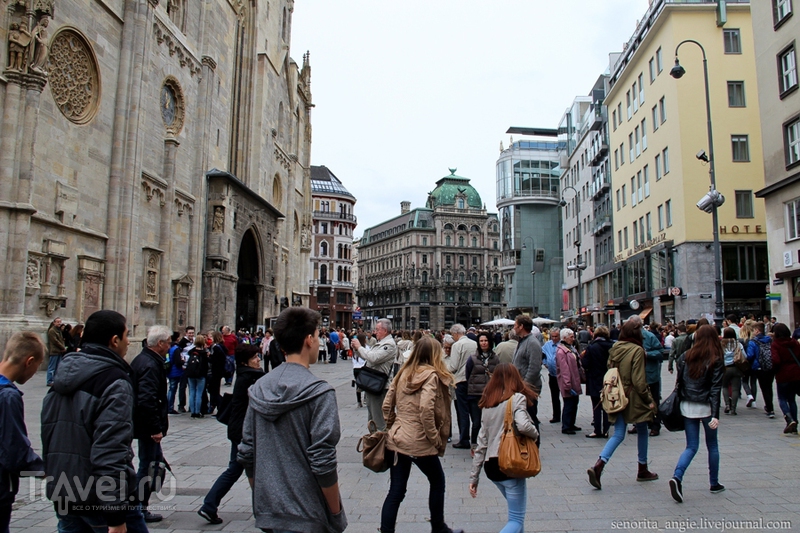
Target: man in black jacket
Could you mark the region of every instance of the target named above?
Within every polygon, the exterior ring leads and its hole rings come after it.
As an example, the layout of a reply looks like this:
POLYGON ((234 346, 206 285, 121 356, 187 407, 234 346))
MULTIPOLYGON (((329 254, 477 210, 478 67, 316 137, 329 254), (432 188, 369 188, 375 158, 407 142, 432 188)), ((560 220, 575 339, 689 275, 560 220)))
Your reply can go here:
POLYGON ((58 531, 78 531, 107 529, 108 533, 140 533, 148 531, 137 502, 129 500, 135 481, 131 447, 133 437, 134 377, 132 369, 124 359, 129 343, 125 317, 114 311, 102 310, 94 313, 87 319, 82 339, 81 352, 71 353, 63 357, 51 388, 43 400, 41 434, 46 476, 46 496, 53 502, 59 521, 58 531))
POLYGON ((163 461, 161 441, 168 431, 167 378, 165 364, 165 357, 171 345, 171 331, 167 326, 156 325, 149 328, 146 341, 147 346, 143 350, 130 364, 135 374, 137 391, 134 415, 134 436, 138 441, 139 468, 137 474, 136 481, 145 522, 157 522, 163 519, 161 515, 149 512, 147 508, 152 490, 153 480, 145 479, 152 464, 163 461))

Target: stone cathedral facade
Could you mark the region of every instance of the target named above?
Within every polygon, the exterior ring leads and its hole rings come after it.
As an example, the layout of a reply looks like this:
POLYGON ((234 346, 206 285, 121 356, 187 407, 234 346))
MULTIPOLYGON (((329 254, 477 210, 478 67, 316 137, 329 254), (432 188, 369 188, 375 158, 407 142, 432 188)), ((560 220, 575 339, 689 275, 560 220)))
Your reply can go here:
POLYGON ((0 249, 0 342, 21 328, 43 332, 56 315, 71 323, 84 321, 95 309, 114 309, 126 315, 132 338, 143 338, 147 327, 160 322, 178 330, 190 324, 207 331, 225 325, 253 330, 288 305, 307 305, 312 217, 310 179, 311 107, 309 55, 300 66, 289 57, 293 0, 0 0, 0 46, 4 69, 0 77, 0 249))

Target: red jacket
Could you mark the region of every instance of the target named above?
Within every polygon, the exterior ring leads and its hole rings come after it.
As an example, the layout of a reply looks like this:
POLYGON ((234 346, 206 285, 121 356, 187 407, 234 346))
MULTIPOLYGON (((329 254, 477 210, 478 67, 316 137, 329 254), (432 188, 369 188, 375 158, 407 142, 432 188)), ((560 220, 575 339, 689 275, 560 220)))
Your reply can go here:
POLYGON ((223 335, 223 343, 229 356, 235 356, 235 350, 238 344, 238 339, 236 335, 231 333, 227 335, 223 335))
POLYGON ((771 352, 774 368, 776 372, 776 383, 783 383, 800 381, 800 369, 795 358, 800 359, 800 344, 797 340, 780 338, 780 339, 773 338, 771 345, 771 352))

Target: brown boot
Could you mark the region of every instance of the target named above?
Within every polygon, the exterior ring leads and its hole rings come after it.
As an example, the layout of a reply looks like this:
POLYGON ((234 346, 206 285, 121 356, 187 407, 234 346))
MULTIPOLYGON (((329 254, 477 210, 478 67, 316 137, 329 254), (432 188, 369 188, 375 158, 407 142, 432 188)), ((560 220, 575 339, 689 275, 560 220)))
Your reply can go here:
POLYGON ((647 464, 638 464, 638 468, 637 481, 653 481, 658 479, 658 475, 648 470, 647 464))
POLYGON ((589 477, 589 481, 592 486, 598 489, 602 490, 601 481, 601 476, 606 462, 599 458, 595 465, 587 471, 589 477))

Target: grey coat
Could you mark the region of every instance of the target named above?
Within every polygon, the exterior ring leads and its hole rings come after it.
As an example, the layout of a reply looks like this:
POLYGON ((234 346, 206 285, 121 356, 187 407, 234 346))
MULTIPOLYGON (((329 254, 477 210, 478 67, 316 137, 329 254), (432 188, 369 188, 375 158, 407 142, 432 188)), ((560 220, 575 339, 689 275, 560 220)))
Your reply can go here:
POLYGON ((525 338, 519 341, 513 361, 514 366, 518 369, 524 381, 530 385, 537 393, 541 391, 542 385, 541 375, 542 359, 542 349, 541 344, 537 338, 532 334, 528 334, 525 338))
POLYGON ((337 516, 331 513, 321 489, 331 486, 338 482, 336 447, 340 438, 340 427, 335 388, 299 364, 286 362, 257 381, 249 390, 249 403, 242 430, 242 441, 238 448, 238 462, 244 466, 248 477, 254 480, 253 505, 256 527, 269 530, 303 531, 309 533, 339 533, 347 527, 344 509, 337 516))

